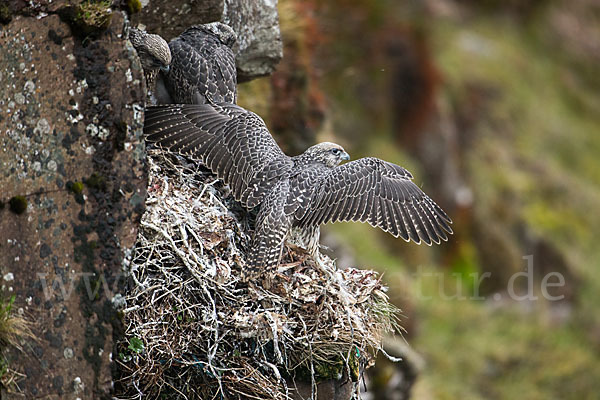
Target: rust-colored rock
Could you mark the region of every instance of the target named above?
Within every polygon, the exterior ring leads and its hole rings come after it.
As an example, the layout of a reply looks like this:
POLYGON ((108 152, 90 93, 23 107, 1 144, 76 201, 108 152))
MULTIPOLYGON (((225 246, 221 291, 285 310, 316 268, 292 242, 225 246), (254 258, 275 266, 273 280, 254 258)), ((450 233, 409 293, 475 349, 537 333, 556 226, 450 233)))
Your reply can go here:
POLYGON ((317 57, 316 48, 321 36, 321 31, 314 17, 316 10, 315 6, 310 4, 303 4, 293 7, 299 19, 305 22, 294 29, 295 33, 286 35, 283 42, 285 57, 271 77, 272 99, 270 103, 269 118, 269 127, 286 152, 293 154, 301 153, 316 142, 316 135, 325 121, 326 108, 325 96, 320 87, 318 72, 314 67, 314 63, 317 57))
POLYGON ((69 27, 55 14, 40 18, 16 16, 0 32, 0 199, 5 203, 14 196, 26 196, 28 209, 18 216, 7 207, 0 209, 0 271, 3 295, 16 295, 14 310, 31 322, 35 340, 25 340, 22 352, 11 348, 8 353, 9 367, 23 375, 18 381, 18 387, 2 392, 2 398, 87 399, 108 397, 112 386, 111 361, 114 340, 121 328, 114 302, 124 281, 122 273, 124 255, 135 241, 138 219, 143 211, 146 186, 142 133, 144 90, 140 62, 122 36, 124 18, 115 11, 109 28, 95 39, 74 37, 69 27))

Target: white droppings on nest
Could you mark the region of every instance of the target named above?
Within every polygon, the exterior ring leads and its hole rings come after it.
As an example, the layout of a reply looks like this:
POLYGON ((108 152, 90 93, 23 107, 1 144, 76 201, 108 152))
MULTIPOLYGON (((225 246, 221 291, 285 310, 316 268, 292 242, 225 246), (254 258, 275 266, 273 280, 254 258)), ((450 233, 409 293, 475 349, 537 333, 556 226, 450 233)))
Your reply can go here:
POLYGON ((381 346, 382 335, 397 331, 397 309, 389 303, 378 274, 372 271, 353 269, 337 270, 333 261, 323 254, 318 265, 300 250, 286 246, 281 266, 247 282, 241 278, 245 268, 245 252, 250 242, 251 217, 229 196, 229 189, 200 167, 181 158, 153 150, 148 160, 150 174, 146 209, 130 264, 132 288, 128 291, 124 313, 127 342, 123 344, 119 362, 122 374, 123 398, 135 398, 142 393, 147 396, 184 394, 188 399, 231 398, 289 399, 293 377, 315 385, 320 379, 336 379, 345 371, 357 379, 360 368, 370 365, 381 346), (268 290, 262 283, 269 281, 268 290))

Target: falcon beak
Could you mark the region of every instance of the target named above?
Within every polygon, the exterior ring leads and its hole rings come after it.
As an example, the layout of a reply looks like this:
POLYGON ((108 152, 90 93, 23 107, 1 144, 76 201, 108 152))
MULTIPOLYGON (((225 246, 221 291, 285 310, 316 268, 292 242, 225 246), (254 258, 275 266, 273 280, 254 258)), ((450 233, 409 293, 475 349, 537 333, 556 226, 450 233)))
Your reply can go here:
POLYGON ((340 158, 345 161, 350 160, 350 157, 348 153, 344 151, 341 155, 340 158))
POLYGON ((163 66, 159 68, 165 73, 168 73, 170 70, 170 65, 166 65, 168 66, 163 66))

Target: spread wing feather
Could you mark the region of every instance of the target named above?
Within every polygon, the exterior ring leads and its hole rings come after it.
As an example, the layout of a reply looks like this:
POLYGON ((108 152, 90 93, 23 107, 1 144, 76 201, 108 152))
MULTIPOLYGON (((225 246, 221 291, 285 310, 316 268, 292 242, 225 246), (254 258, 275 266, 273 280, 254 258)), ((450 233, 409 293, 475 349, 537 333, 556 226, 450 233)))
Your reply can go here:
POLYGON ((272 186, 279 178, 293 167, 291 159, 283 153, 270 134, 261 118, 251 112, 232 104, 204 104, 200 105, 164 105, 148 107, 145 113, 144 131, 148 142, 155 143, 159 146, 199 160, 221 179, 231 186, 234 197, 248 208, 253 208, 261 202, 272 186))
POLYGON ((405 169, 397 165, 375 158, 363 158, 334 168, 320 180, 307 205, 307 209, 298 224, 305 227, 338 221, 359 221, 368 223, 407 241, 412 240, 417 243, 424 242, 429 245, 447 239, 447 233, 453 233, 450 227, 451 221, 445 212, 412 181, 412 175, 405 169))

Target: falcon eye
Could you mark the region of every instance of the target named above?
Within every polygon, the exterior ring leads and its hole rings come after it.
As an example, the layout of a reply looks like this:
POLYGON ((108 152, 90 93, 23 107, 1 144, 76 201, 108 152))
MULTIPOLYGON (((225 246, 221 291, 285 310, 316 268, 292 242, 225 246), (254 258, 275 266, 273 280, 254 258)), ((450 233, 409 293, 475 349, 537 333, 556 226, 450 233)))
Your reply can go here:
POLYGON ((337 155, 339 155, 341 151, 339 150, 341 149, 335 148, 334 148, 331 150, 332 154, 337 155))

